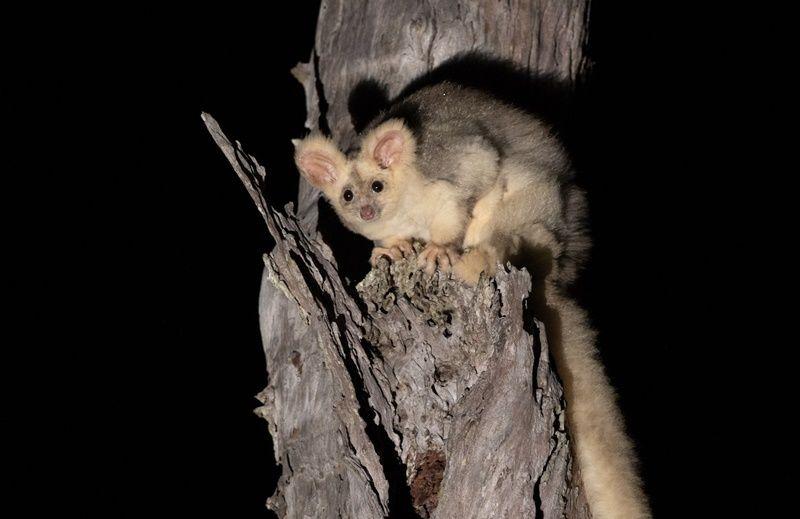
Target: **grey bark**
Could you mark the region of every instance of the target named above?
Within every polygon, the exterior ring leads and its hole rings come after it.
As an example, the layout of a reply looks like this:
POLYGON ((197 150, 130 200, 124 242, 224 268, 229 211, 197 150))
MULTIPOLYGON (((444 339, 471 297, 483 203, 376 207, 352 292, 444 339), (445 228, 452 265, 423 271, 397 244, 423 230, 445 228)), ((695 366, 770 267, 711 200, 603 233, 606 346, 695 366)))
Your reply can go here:
MULTIPOLYGON (((327 122, 333 137, 344 149, 352 144, 355 137, 350 121, 347 99, 353 87, 364 78, 376 78, 387 83, 390 97, 395 96, 411 80, 462 53, 473 51, 486 52, 497 58, 507 60, 536 75, 547 75, 571 84, 578 78, 585 64, 583 57, 589 0, 475 0, 471 1, 439 0, 414 1, 370 0, 333 0, 322 2, 317 28, 315 46, 310 64, 318 63, 318 77, 322 87, 322 94, 328 105, 327 122)), ((308 128, 313 129, 320 111, 309 105, 308 128)), ((313 104, 313 98, 307 98, 307 104, 313 104)))
MULTIPOLYGON (((590 517, 572 463, 564 420, 563 390, 549 361, 545 331, 526 309, 531 287, 528 273, 509 267, 471 289, 439 274, 427 279, 411 262, 381 263, 354 289, 341 277, 332 253, 317 232, 317 192, 301 184, 297 207, 276 208, 269 201, 269 177, 238 142, 232 143, 210 116, 203 114, 207 126, 258 207, 277 246, 265 256, 259 311, 270 383, 258 396, 263 405, 256 412, 267 420, 282 471, 277 490, 266 504, 281 517, 402 517, 415 513, 423 517, 590 517)), ((381 78, 394 96, 412 79, 464 51, 480 51, 515 62, 529 72, 546 73, 569 83, 577 80, 582 69, 588 0, 446 1, 411 2, 338 0, 322 2, 312 58, 292 71, 305 88, 309 130, 323 125, 345 149, 355 138, 346 99, 353 87, 364 78, 381 78)))

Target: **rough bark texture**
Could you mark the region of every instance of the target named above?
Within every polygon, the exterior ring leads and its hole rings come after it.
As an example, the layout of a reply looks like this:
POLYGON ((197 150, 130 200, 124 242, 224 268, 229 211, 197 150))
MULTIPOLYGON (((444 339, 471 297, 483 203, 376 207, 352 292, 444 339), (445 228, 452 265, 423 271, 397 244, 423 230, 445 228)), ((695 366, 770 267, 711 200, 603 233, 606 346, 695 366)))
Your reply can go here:
MULTIPOLYGON (((570 83, 577 79, 584 65, 583 54, 589 0, 474 0, 466 1, 444 0, 411 1, 371 0, 335 0, 322 2, 311 65, 317 64, 317 75, 327 107, 327 124, 335 140, 347 149, 355 137, 348 112, 348 98, 353 88, 367 77, 386 83, 390 99, 398 94, 410 81, 461 54, 474 51, 487 53, 496 58, 510 61, 532 74, 551 77, 570 83)), ((320 111, 312 106, 314 100, 309 97, 307 127, 313 128, 320 111)))
MULTIPOLYGON (((268 421, 282 473, 276 492, 267 503, 281 517, 572 517, 590 517, 573 470, 564 418, 562 388, 550 364, 545 333, 526 307, 531 288, 529 274, 510 267, 471 289, 439 274, 427 279, 411 262, 382 263, 355 287, 342 277, 332 252, 317 232, 317 193, 302 183, 296 207, 276 208, 269 204, 269 178, 239 144, 230 142, 210 116, 203 115, 210 132, 231 163, 263 215, 277 246, 266 256, 260 303, 261 328, 269 374, 269 385, 257 396, 264 405, 256 411, 268 421)), ((465 51, 479 51, 512 61, 530 73, 545 73, 570 85, 580 74, 588 0, 446 1, 409 2, 337 0, 322 3, 314 52, 308 64, 300 64, 292 71, 306 90, 309 129, 324 128, 346 149, 356 138, 347 101, 352 89, 365 79, 379 78, 391 99, 411 80, 465 51)))
POLYGON ((282 517, 372 517, 420 515, 434 517, 587 517, 583 495, 571 482, 571 460, 564 420, 562 388, 550 364, 542 325, 530 316, 526 303, 532 289, 528 273, 509 267, 472 289, 440 273, 427 278, 412 259, 389 265, 385 260, 351 291, 340 277, 328 246, 308 236, 288 205, 284 213, 269 205, 262 193, 268 191, 264 169, 237 144, 230 143, 211 116, 203 115, 210 132, 247 187, 277 244, 264 258, 266 267, 261 300, 262 332, 268 339, 267 358, 270 374, 269 386, 257 396, 264 405, 256 411, 268 421, 283 471, 277 492, 267 504, 282 517))

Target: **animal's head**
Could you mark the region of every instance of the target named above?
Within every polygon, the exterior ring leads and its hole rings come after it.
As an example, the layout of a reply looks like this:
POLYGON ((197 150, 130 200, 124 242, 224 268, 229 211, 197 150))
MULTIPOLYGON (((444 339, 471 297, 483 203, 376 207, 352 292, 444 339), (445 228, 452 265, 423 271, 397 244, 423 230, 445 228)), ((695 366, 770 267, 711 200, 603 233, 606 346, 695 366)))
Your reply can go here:
POLYGON ((377 239, 386 232, 385 223, 395 214, 402 198, 407 177, 414 166, 415 140, 410 132, 400 120, 388 120, 369 132, 362 138, 359 155, 349 160, 331 140, 320 135, 313 134, 300 141, 295 141, 295 161, 300 172, 312 185, 320 189, 344 223, 349 228, 371 239, 377 239))

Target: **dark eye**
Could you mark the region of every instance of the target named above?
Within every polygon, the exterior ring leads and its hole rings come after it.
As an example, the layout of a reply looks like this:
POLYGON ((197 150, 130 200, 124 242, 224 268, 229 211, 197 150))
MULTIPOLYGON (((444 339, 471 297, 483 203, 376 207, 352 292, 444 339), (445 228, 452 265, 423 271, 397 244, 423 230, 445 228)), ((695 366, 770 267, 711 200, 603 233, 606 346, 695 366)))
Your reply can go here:
POLYGON ((371 186, 371 187, 374 192, 378 193, 382 191, 384 187, 382 182, 378 181, 374 181, 371 186))
POLYGON ((350 202, 353 198, 354 196, 352 191, 348 189, 343 192, 343 197, 345 201, 350 202))

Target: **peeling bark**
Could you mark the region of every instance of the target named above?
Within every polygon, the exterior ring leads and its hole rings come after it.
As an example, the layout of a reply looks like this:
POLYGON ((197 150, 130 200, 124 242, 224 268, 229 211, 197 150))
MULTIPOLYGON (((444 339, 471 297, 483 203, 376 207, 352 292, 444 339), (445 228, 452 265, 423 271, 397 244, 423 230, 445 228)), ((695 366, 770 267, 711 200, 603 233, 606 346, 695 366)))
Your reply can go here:
POLYGON ((392 264, 384 261, 352 291, 344 284, 326 244, 307 235, 288 205, 286 213, 275 210, 263 197, 264 171, 239 145, 229 142, 210 115, 203 116, 210 131, 253 197, 277 246, 264 257, 266 268, 263 284, 281 291, 280 299, 272 288, 261 290, 262 333, 271 340, 267 348, 270 382, 258 397, 264 405, 256 412, 267 420, 283 470, 276 494, 267 504, 282 517, 323 516, 364 517, 407 516, 414 510, 421 517, 551 516, 587 517, 585 502, 573 482, 561 384, 550 365, 545 334, 526 308, 531 286, 529 274, 511 267, 471 289, 438 272, 430 278, 416 267, 415 258, 392 264))
MULTIPOLYGON (((230 142, 210 115, 204 114, 205 123, 257 205, 276 244, 266 256, 260 303, 261 328, 269 374, 269 385, 257 396, 263 404, 256 412, 267 420, 282 474, 268 506, 281 517, 590 517, 573 468, 565 422, 562 387, 550 363, 545 331, 528 309, 532 283, 528 274, 510 266, 471 289, 439 273, 427 278, 416 266, 415 258, 393 264, 383 261, 354 287, 339 270, 334 254, 317 231, 317 192, 302 182, 297 206, 275 207, 269 201, 269 177, 239 143, 230 142)), ((409 2, 323 0, 314 51, 308 64, 300 64, 291 72, 305 87, 309 128, 327 131, 346 149, 355 139, 350 93, 367 79, 380 78, 385 97, 395 97, 412 80, 466 51, 480 51, 511 61, 528 73, 543 73, 571 86, 582 70, 588 0, 443 1, 409 2)))

